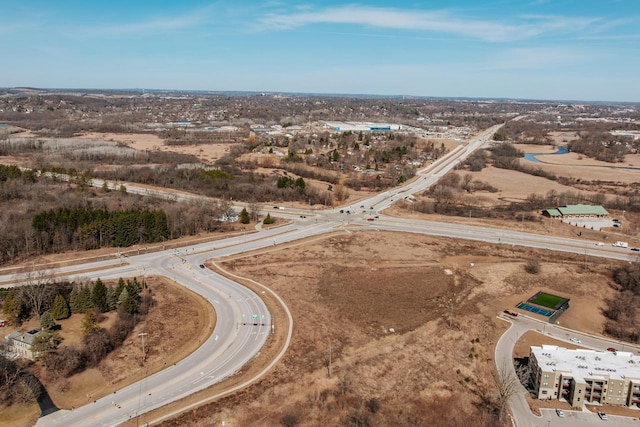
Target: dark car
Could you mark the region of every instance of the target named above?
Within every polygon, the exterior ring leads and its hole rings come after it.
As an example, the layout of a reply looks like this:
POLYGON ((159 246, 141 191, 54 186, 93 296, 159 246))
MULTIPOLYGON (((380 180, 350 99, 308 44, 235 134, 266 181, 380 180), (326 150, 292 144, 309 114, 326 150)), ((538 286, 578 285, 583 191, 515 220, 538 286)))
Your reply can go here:
POLYGON ((367 218, 368 221, 374 221, 374 218, 367 218))
POLYGON ((629 250, 633 251, 640 252, 640 248, 633 247, 635 248, 632 248, 629 250))
POLYGON ((608 350, 606 351, 614 352, 618 351, 614 348, 612 347, 610 347, 606 349, 608 350))
POLYGON ((204 269, 205 267, 205 265, 204 264, 200 264, 199 267, 204 269))

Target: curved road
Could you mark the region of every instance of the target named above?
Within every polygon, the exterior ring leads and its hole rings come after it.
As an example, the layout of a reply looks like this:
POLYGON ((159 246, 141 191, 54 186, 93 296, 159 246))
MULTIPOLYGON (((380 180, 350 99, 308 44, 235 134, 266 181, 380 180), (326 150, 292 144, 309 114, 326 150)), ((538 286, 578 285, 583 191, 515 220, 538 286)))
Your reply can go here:
MULTIPOLYGON (((71 411, 63 410, 41 418, 37 426, 112 426, 208 387, 233 374, 261 349, 273 326, 271 316, 263 302, 254 292, 201 266, 206 260, 266 248, 341 229, 371 229, 417 233, 504 244, 534 247, 602 257, 632 260, 632 255, 617 248, 596 247, 577 239, 557 238, 507 230, 387 217, 379 213, 398 199, 425 190, 487 141, 501 125, 497 125, 484 131, 465 146, 460 146, 432 165, 419 172, 417 176, 401 188, 391 189, 348 207, 319 212, 299 209, 264 209, 273 215, 295 220, 290 225, 235 237, 181 248, 127 257, 123 260, 99 261, 54 270, 73 278, 77 276, 106 279, 135 276, 162 275, 172 279, 206 298, 215 308, 218 320, 212 333, 195 352, 175 365, 120 390, 113 394, 71 411), (79 274, 74 272, 94 268, 103 270, 96 272, 79 274), (372 221, 374 215, 379 217, 372 221)), ((151 195, 155 197, 176 198, 176 195, 125 184, 128 191, 151 195)), ((21 278, 13 276, 0 276, 0 282, 19 282, 21 278)), ((185 201, 197 196, 184 195, 185 201)), ((92 184, 102 186, 102 182, 97 180, 92 184)))

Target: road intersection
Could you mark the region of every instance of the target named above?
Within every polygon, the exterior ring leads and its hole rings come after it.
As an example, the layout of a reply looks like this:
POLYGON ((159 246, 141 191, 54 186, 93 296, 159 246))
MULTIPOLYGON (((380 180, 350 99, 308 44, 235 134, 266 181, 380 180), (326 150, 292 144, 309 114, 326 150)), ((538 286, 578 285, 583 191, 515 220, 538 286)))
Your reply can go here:
MULTIPOLYGON (((204 389, 232 375, 259 352, 275 325, 265 304, 257 294, 232 280, 201 266, 208 260, 279 246, 313 236, 344 230, 367 229, 417 233, 493 243, 523 246, 632 261, 632 255, 614 248, 587 246, 584 241, 484 227, 389 217, 383 215, 382 211, 401 198, 424 191, 478 148, 486 144, 501 124, 484 131, 465 146, 461 146, 421 172, 402 187, 386 191, 349 207, 320 211, 297 209, 264 209, 272 215, 292 220, 291 224, 212 242, 130 256, 125 259, 91 262, 54 270, 72 279, 76 277, 109 279, 146 275, 161 275, 170 278, 207 299, 216 311, 218 321, 208 337, 196 351, 178 363, 110 395, 73 410, 62 410, 39 419, 37 426, 113 426, 204 389), (374 215, 378 217, 373 221, 367 221, 374 215)), ((511 354, 508 340, 524 328, 541 327, 532 320, 528 324, 523 316, 503 336, 496 347, 496 363, 511 354)), ((528 407, 520 409, 520 400, 511 403, 518 425, 532 426, 528 407)), ((133 184, 126 184, 128 192, 138 192, 156 197, 177 197, 157 190, 140 189, 133 184)), ((21 280, 16 275, 0 276, 0 282, 8 286, 21 280)), ((190 200, 194 195, 178 195, 178 199, 190 200)), ((288 342, 291 335, 292 321, 289 321, 288 342)), ((549 325, 549 334, 555 326, 549 325)), ((102 186, 97 180, 93 185, 102 186)))

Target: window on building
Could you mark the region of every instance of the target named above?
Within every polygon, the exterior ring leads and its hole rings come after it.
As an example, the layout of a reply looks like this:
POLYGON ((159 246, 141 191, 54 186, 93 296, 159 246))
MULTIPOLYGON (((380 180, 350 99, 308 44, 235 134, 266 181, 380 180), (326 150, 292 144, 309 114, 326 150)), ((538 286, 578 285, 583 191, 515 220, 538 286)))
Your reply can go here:
POLYGON ((579 396, 577 399, 578 403, 581 399, 579 396))
POLYGON ((546 373, 544 376, 545 379, 548 379, 549 377, 548 373, 547 375, 546 373))
POLYGON ((580 389, 579 388, 578 393, 581 394, 582 390, 580 389))
POLYGON ((547 393, 547 390, 543 390, 542 393, 544 395, 548 394, 547 393))

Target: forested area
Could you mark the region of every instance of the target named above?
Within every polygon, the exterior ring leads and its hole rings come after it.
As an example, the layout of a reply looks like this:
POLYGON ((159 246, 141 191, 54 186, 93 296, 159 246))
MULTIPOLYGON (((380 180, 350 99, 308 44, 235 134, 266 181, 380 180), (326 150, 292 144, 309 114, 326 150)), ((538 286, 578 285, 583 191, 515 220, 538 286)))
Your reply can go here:
MULTIPOLYGON (((0 166, 0 258, 0 263, 15 262, 32 256, 55 252, 113 246, 128 246, 135 244, 156 242, 199 233, 228 229, 231 225, 223 219, 232 210, 228 201, 209 201, 182 203, 139 196, 121 191, 100 190, 89 187, 80 180, 76 182, 58 182, 54 179, 28 171, 21 171, 17 166, 0 166)), ((257 219, 257 207, 251 209, 252 219, 257 219)))
POLYGON ((569 142, 568 147, 571 151, 583 154, 594 159, 612 163, 623 162, 626 154, 631 153, 631 147, 635 147, 635 151, 640 147, 640 143, 634 143, 626 138, 617 137, 607 132, 583 132, 579 134, 579 139, 569 142))
POLYGON ((169 239, 169 234, 166 213, 160 210, 145 210, 133 209, 114 211, 81 207, 74 208, 61 208, 53 209, 36 214, 32 220, 32 225, 36 232, 35 237, 35 245, 44 252, 56 251, 58 247, 81 246, 85 249, 93 249, 105 246, 122 247, 127 247, 134 244, 160 242, 169 239))
MULTIPOLYGON (((89 283, 54 282, 44 275, 27 272, 25 285, 17 288, 3 289, 0 295, 3 305, 3 316, 13 324, 18 325, 34 315, 40 320, 40 332, 34 340, 34 349, 47 370, 56 375, 67 377, 82 371, 87 368, 95 366, 116 348, 120 347, 137 323, 142 320, 153 303, 152 296, 144 281, 140 282, 135 278, 127 280, 120 279, 115 286, 112 284, 106 285, 99 279, 89 283), (57 321, 68 318, 74 314, 82 315, 82 345, 63 345, 57 321), (116 319, 108 329, 100 327, 99 323, 105 319, 105 313, 117 311, 116 319)), ((0 362, 0 377, 6 374, 0 362)), ((0 393, 2 393, 2 384, 0 379, 0 393)))

